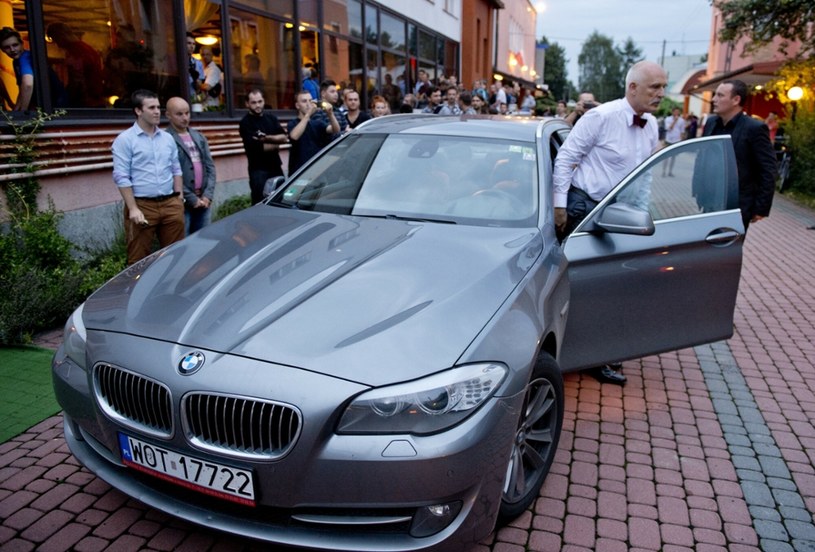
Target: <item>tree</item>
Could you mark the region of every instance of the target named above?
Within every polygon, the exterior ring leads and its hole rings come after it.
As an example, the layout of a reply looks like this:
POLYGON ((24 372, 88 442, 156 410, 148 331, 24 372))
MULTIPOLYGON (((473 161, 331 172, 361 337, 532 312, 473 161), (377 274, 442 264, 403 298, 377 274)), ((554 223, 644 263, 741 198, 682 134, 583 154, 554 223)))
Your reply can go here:
POLYGON ((538 44, 547 44, 545 50, 544 73, 544 83, 548 85, 550 93, 554 99, 567 99, 570 90, 574 88, 567 78, 567 61, 565 49, 556 42, 549 43, 545 36, 542 36, 538 44))
POLYGON ((624 93, 624 76, 622 72, 622 59, 618 51, 614 48, 612 39, 594 31, 584 43, 578 58, 578 62, 580 70, 579 83, 580 90, 592 92, 598 101, 604 102, 622 97, 624 93))
POLYGON ((800 41, 803 46, 799 56, 804 57, 808 53, 815 53, 815 11, 812 0, 786 0, 782 1, 750 0, 714 0, 714 6, 721 11, 724 24, 719 33, 719 39, 723 42, 734 42, 745 36, 751 41, 746 47, 748 51, 757 49, 772 42, 775 37, 780 37, 785 40, 780 49, 785 54, 790 41, 800 41))
POLYGON ((642 48, 637 47, 632 38, 628 37, 622 47, 615 48, 622 60, 621 71, 623 75, 636 63, 644 59, 642 48))
POLYGON ((782 128, 791 152, 790 181, 793 189, 811 195, 815 195, 815 84, 815 57, 804 60, 790 60, 781 67, 776 78, 767 84, 766 91, 774 96, 783 104, 786 113, 782 114, 782 128), (800 87, 803 93, 802 97, 796 101, 789 100, 788 91, 795 86, 800 87))

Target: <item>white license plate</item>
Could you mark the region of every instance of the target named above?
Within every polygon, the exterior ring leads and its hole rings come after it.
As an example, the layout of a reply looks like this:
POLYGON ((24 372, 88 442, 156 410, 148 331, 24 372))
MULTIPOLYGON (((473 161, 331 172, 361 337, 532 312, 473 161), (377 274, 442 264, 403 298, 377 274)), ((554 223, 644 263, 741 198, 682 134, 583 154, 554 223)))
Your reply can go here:
POLYGON ((197 458, 148 443, 127 435, 118 433, 121 456, 125 465, 194 490, 213 496, 250 506, 255 506, 253 477, 251 471, 228 466, 197 458))

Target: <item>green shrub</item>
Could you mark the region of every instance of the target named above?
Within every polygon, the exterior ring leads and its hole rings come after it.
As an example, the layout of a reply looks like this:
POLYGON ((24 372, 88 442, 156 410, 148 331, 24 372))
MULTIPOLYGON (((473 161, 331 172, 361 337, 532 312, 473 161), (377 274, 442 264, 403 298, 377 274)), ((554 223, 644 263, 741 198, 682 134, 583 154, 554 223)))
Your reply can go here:
POLYGON ((12 222, 0 240, 0 289, 11 291, 0 295, 0 343, 28 342, 31 333, 41 328, 50 328, 74 306, 81 286, 82 273, 79 264, 71 256, 72 244, 58 233, 57 226, 60 216, 52 210, 40 213, 34 213, 12 222))
POLYGON ((242 195, 238 196, 234 196, 221 203, 215 211, 212 218, 213 222, 245 209, 251 206, 251 199, 249 195, 242 195))
POLYGON ((68 316, 88 295, 125 267, 124 240, 120 238, 111 249, 96 252, 87 260, 80 262, 74 255, 74 245, 57 231, 61 215, 52 209, 32 214, 22 220, 13 220, 0 235, 0 289, 10 290, 0 295, 0 344, 30 343, 32 335, 40 331, 61 327, 68 316))
POLYGON ((799 110, 794 123, 790 122, 786 126, 785 130, 789 139, 792 155, 790 178, 792 189, 810 195, 815 195, 815 112, 808 110, 799 110))
POLYGON ((88 296, 125 268, 127 264, 127 257, 126 244, 122 233, 119 233, 110 248, 97 251, 92 253, 90 259, 83 263, 85 271, 85 277, 82 282, 81 295, 83 298, 88 296))

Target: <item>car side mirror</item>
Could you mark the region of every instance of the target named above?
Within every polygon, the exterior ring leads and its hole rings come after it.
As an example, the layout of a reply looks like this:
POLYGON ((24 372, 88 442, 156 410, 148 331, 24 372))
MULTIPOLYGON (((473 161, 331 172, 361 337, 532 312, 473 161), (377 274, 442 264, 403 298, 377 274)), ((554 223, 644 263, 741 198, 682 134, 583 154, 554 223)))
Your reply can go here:
POLYGON ((284 184, 286 180, 284 176, 278 176, 273 178, 267 179, 264 185, 263 194, 264 198, 268 198, 278 189, 284 184))
POLYGON ((595 226, 599 229, 605 232, 638 235, 653 235, 655 231, 654 221, 648 212, 627 203, 618 202, 606 206, 594 222, 595 226))

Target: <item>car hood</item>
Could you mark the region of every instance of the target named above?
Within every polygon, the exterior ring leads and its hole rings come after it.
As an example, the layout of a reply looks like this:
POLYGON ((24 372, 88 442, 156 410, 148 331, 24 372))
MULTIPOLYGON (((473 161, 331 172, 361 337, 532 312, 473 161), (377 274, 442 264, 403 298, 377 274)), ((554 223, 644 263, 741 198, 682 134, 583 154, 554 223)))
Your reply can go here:
POLYGON ((369 385, 408 380, 452 366, 510 294, 541 253, 541 237, 535 229, 480 227, 323 214, 258 205, 210 226, 128 268, 91 296, 84 307, 84 322, 88 329, 125 333, 307 369, 369 385))

